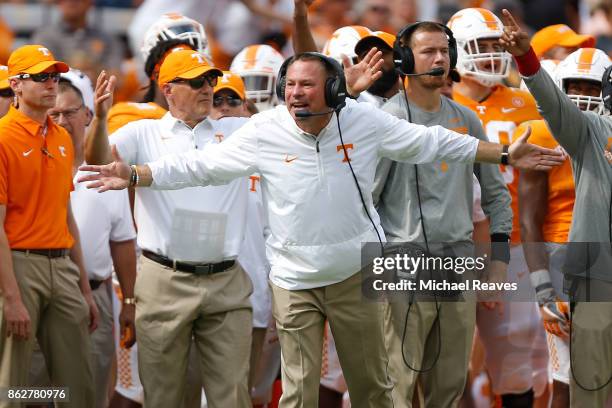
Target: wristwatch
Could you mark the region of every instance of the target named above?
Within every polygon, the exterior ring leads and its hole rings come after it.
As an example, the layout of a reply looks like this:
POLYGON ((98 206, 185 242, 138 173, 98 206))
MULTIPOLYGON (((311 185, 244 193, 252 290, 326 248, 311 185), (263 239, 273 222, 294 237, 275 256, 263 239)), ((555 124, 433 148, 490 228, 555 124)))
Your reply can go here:
POLYGON ((503 150, 502 150, 500 163, 503 165, 508 165, 509 163, 509 145, 503 145, 503 150))
POLYGON ((136 303, 136 302, 135 298, 131 297, 132 298, 124 298, 123 300, 123 304, 130 305, 132 305, 136 303))

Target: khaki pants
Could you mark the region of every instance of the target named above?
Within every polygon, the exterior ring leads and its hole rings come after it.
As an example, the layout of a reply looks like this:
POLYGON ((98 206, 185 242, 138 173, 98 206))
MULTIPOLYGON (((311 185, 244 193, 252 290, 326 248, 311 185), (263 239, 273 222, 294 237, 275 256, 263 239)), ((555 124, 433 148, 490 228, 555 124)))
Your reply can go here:
MULTIPOLYGON (((60 406, 80 408, 94 406, 94 393, 92 371, 90 361, 90 339, 88 331, 89 309, 81 293, 79 285, 79 270, 68 257, 50 259, 43 256, 13 251, 12 256, 14 271, 20 290, 22 299, 31 319, 31 337, 26 340, 16 340, 12 337, 6 337, 6 325, 3 318, 0 333, 0 387, 17 386, 27 386, 35 335, 45 358, 52 384, 59 387, 69 387, 69 402, 60 406)), ((0 407, 19 407, 19 404, 0 401, 0 407)))
MULTIPOLYGON (((572 320, 572 334, 570 355, 571 359, 570 385, 571 408, 595 408, 604 407, 608 396, 612 388, 612 380, 605 385, 612 375, 612 301, 608 302, 577 302, 574 308, 572 320)), ((599 300, 612 299, 612 284, 608 282, 590 280, 590 290, 594 298, 599 300)), ((578 286, 576 292, 578 299, 585 299, 586 284, 583 280, 578 286)))
POLYGON ((438 323, 434 323, 438 314, 436 310, 436 303, 419 301, 413 303, 406 323, 407 302, 391 302, 385 316, 385 338, 390 360, 390 373, 394 384, 393 397, 395 407, 411 407, 417 378, 422 388, 425 407, 456 407, 463 393, 466 381, 476 316, 476 304, 471 294, 465 293, 466 300, 459 302, 438 302, 440 331, 438 332, 438 323), (413 369, 406 367, 405 358, 413 369), (422 374, 413 370, 428 370, 422 374))
MULTIPOLYGON (((95 408, 106 408, 109 402, 108 393, 112 362, 114 358, 115 348, 115 343, 113 335, 113 317, 111 293, 111 282, 110 279, 91 292, 98 309, 99 313, 98 325, 95 331, 91 334, 91 364, 94 382, 95 392, 95 408)), ((51 383, 43 354, 37 342, 35 343, 32 358, 30 372, 30 384, 34 386, 50 386, 51 383)))
POLYGON ((138 345, 139 372, 144 390, 145 408, 163 408, 180 406, 185 390, 185 378, 192 336, 198 351, 202 380, 210 408, 241 407, 250 407, 248 384, 249 358, 251 345, 252 313, 249 298, 252 288, 250 280, 238 263, 227 271, 206 276, 171 270, 145 258, 136 280, 135 294, 136 298, 136 329, 138 345))
POLYGON ((339 358, 348 387, 353 408, 367 407, 376 408, 392 407, 391 392, 391 384, 387 374, 388 359, 385 351, 382 327, 382 314, 383 304, 370 302, 362 298, 361 289, 361 273, 356 273, 353 277, 333 285, 305 290, 288 291, 271 283, 273 298, 273 314, 276 321, 282 356, 282 377, 283 393, 278 407, 285 408, 290 407, 311 408, 318 407, 318 394, 321 370, 324 322, 327 316, 336 344, 339 358))

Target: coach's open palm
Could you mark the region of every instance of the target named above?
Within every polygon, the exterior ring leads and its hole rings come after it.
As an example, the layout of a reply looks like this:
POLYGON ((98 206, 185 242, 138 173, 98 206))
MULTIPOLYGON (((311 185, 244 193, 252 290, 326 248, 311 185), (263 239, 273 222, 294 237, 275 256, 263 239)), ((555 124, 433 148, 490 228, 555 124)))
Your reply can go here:
POLYGON ((112 75, 109 77, 107 72, 103 70, 98 77, 95 90, 95 115, 99 118, 105 120, 109 111, 113 104, 113 94, 115 87, 116 77, 112 75))
POLYGON ((110 190, 119 190, 128 188, 131 174, 131 169, 129 165, 122 160, 117 151, 115 144, 112 147, 112 154, 114 161, 105 165, 85 165, 80 167, 79 170, 87 172, 91 172, 91 174, 85 175, 79 178, 76 182, 82 182, 91 181, 86 188, 97 188, 99 192, 104 192, 110 190))
POLYGON ((531 127, 527 126, 526 131, 509 146, 509 164, 518 169, 523 170, 535 170, 546 171, 550 170, 554 167, 559 166, 564 163, 565 157, 562 152, 552 149, 545 148, 534 144, 526 143, 531 133, 531 127))
POLYGON ((382 76, 381 68, 384 62, 382 58, 382 53, 374 46, 358 64, 353 65, 351 61, 346 55, 342 54, 342 58, 343 62, 347 88, 347 92, 353 96, 357 96, 362 92, 366 90, 371 86, 382 76))

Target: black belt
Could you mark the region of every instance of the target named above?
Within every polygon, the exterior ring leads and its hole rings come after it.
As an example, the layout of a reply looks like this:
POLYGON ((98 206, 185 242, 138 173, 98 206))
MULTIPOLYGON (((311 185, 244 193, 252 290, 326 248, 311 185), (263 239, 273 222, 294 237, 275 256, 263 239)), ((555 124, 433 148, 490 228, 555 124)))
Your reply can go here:
POLYGON ((50 258, 55 258, 67 256, 69 253, 69 249, 12 249, 12 250, 26 253, 26 255, 30 254, 34 254, 44 256, 50 258))
POLYGON ((90 283, 91 290, 95 290, 99 288, 105 281, 106 280, 89 280, 89 285, 90 283))
POLYGON ((235 261, 231 260, 218 263, 196 264, 186 263, 172 260, 164 256, 162 256, 147 250, 143 250, 142 253, 145 257, 157 263, 167 267, 175 269, 179 271, 196 274, 197 275, 208 275, 223 272, 235 265, 235 261))

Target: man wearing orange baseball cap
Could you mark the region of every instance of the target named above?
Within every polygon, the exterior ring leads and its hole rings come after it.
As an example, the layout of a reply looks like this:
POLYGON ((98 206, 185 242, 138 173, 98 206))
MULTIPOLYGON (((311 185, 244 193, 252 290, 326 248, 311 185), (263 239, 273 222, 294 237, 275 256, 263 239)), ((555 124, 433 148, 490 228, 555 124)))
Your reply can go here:
POLYGON ((355 46, 355 52, 360 62, 374 46, 381 51, 384 62, 381 68, 383 74, 367 91, 362 93, 365 99, 369 102, 374 101, 377 106, 382 106, 388 99, 396 94, 399 90, 399 75, 395 68, 393 58, 393 47, 396 37, 393 35, 383 31, 375 31, 359 40, 355 46))
POLYGON ((245 88, 244 83, 240 76, 229 71, 223 71, 223 76, 218 82, 214 89, 213 106, 211 116, 215 119, 220 119, 224 117, 248 117, 251 115, 247 108, 245 101, 245 88))
MULTIPOLYGON (((11 106, 9 111, 0 121, 0 224, 0 286, 3 315, 1 324, 0 349, 0 387, 26 386, 35 334, 48 364, 52 384, 69 388, 69 401, 66 406, 75 407, 93 407, 94 393, 90 356, 90 342, 88 329, 93 332, 97 324, 97 311, 84 267, 77 227, 70 209, 70 193, 73 189, 72 176, 74 154, 70 135, 48 117, 47 110, 55 106, 60 73, 69 71, 66 64, 56 60, 48 49, 40 45, 27 45, 14 50, 8 61, 9 85, 16 95, 17 108, 11 106)), ((0 407, 8 406, 6 401, 0 401, 0 407)))
MULTIPOLYGON (((138 273, 135 289, 139 373, 144 390, 144 405, 149 408, 179 407, 185 390, 185 375, 192 338, 198 354, 209 407, 250 407, 248 375, 252 333, 252 313, 249 298, 252 288, 249 278, 237 261, 244 235, 248 196, 248 181, 244 177, 225 186, 191 189, 184 191, 150 191, 136 190, 135 217, 138 228, 138 244, 143 253, 142 266, 138 273), (198 233, 194 237, 191 226, 197 226, 198 233)), ((93 122, 88 157, 97 157, 109 162, 113 160, 110 144, 114 145, 115 153, 132 165, 141 165, 173 152, 192 152, 220 142, 245 123, 245 118, 224 118, 221 122, 210 118, 213 105, 214 87, 221 81, 222 71, 209 65, 201 53, 179 49, 168 54, 159 68, 158 85, 167 102, 169 111, 160 119, 141 120, 121 127, 108 138, 102 121, 93 122)), ((105 117, 112 100, 98 105, 97 117, 105 117)), ((99 81, 96 91, 98 95, 104 92, 104 83, 99 81)), ((234 92, 240 93, 240 87, 233 86, 234 92)))
POLYGON ((8 111, 14 98, 14 94, 8 83, 8 67, 4 65, 0 65, 0 118, 4 116, 8 111))
POLYGON ((534 34, 531 41, 532 46, 536 55, 541 59, 551 59, 562 60, 571 53, 579 48, 594 47, 596 41, 594 36, 588 35, 584 35, 578 34, 565 24, 558 24, 545 27, 534 34))

